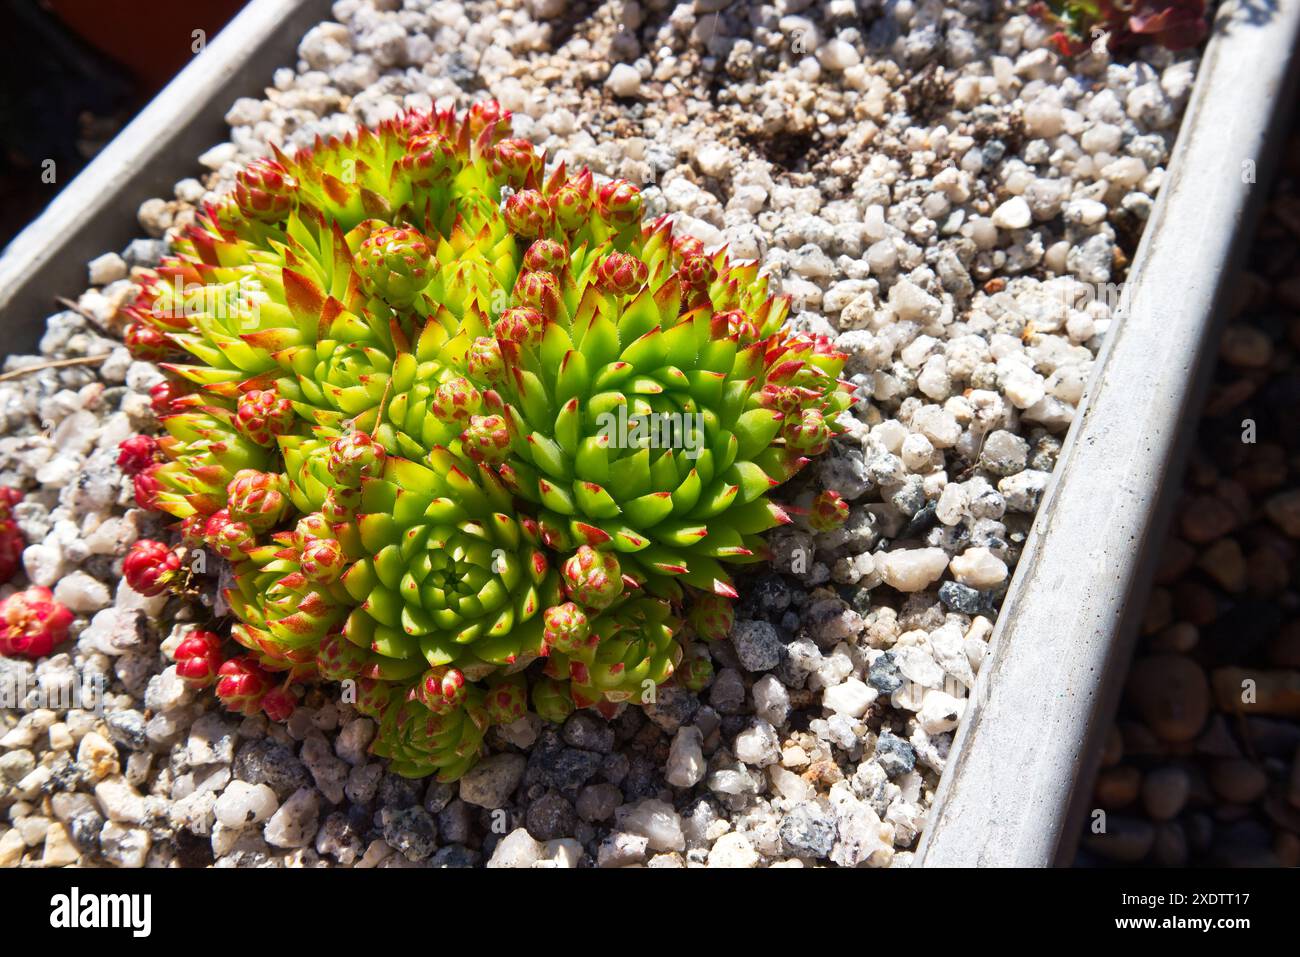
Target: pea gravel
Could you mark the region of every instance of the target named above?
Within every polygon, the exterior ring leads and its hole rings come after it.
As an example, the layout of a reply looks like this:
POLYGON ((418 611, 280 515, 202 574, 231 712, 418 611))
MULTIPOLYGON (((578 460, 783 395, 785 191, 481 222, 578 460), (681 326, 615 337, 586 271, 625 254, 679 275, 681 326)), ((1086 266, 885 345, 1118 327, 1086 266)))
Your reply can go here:
POLYGON ((0 385, 0 481, 28 490, 19 512, 27 580, 49 586, 79 617, 66 650, 34 665, 6 660, 3 676, 26 691, 0 726, 0 865, 222 866, 907 866, 1023 542, 1115 308, 1195 75, 1196 56, 1148 49, 1130 63, 1094 54, 1066 64, 1049 45, 1045 27, 1006 4, 920 1, 601 3, 580 17, 564 2, 343 1, 301 40, 296 64, 276 70, 264 99, 238 99, 227 114, 231 137, 198 157, 202 171, 138 211, 145 238, 93 261, 79 307, 50 316, 39 357, 9 356, 6 370, 47 359, 105 355, 97 364, 48 369, 0 385), (672 215, 677 229, 761 262, 793 302, 792 325, 836 340, 859 398, 832 450, 788 490, 797 504, 833 488, 853 506, 845 527, 819 535, 798 524, 771 535, 774 563, 745 580, 734 635, 711 647, 717 677, 700 696, 663 687, 654 706, 605 720, 580 712, 557 729, 527 718, 490 734, 490 755, 458 785, 402 781, 366 754, 374 723, 317 689, 286 725, 233 717, 177 679, 167 653, 189 629, 211 623, 213 602, 141 598, 120 581, 121 557, 135 538, 162 534, 157 517, 138 511, 113 457, 122 437, 155 426, 146 395, 159 369, 130 359, 119 340, 134 268, 153 264, 202 201, 229 188, 238 165, 275 143, 287 149, 415 109, 465 105, 492 96, 515 113, 515 131, 559 159, 642 184, 650 213, 672 215), (56 706, 51 688, 104 682, 103 712, 56 706))

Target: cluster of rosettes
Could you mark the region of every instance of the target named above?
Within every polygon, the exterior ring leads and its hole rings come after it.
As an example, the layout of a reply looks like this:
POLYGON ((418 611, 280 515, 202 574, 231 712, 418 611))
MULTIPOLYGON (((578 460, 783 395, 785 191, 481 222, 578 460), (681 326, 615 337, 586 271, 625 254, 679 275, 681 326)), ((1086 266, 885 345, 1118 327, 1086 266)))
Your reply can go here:
POLYGON ((1153 42, 1175 52, 1197 46, 1208 35, 1207 6, 1205 0, 1037 0, 1028 7, 1030 13, 1055 28, 1051 40, 1062 56, 1075 56, 1103 43, 1110 51, 1131 50, 1153 42))
MULTIPOLYGON (((381 725, 374 747, 402 774, 455 779, 475 762, 485 730, 533 711, 557 722, 579 706, 611 714, 625 702, 644 704, 670 679, 701 689, 712 674, 701 642, 726 636, 736 592, 726 566, 765 559, 761 532, 792 519, 767 494, 827 448, 851 396, 839 377, 844 360, 827 342, 782 329, 789 304, 770 294, 754 263, 734 263, 660 221, 643 224, 640 192, 626 181, 597 184, 589 171, 550 173, 529 143, 508 138, 508 116, 491 103, 465 113, 412 114, 288 158, 277 152, 240 173, 234 193, 190 228, 132 307, 132 342, 146 343, 171 376, 153 397, 165 434, 127 442, 120 464, 134 478, 138 502, 177 517, 183 549, 200 549, 229 561, 235 584, 226 591, 240 655, 229 659, 215 633, 195 632, 177 650, 178 672, 195 684, 212 684, 231 709, 282 716, 293 709, 296 685, 313 678, 345 682, 344 697, 381 725)), ((126 575, 146 595, 185 586, 193 564, 159 543, 143 542, 127 558, 126 575)), ((843 520, 834 502, 826 502, 816 521, 843 520)))

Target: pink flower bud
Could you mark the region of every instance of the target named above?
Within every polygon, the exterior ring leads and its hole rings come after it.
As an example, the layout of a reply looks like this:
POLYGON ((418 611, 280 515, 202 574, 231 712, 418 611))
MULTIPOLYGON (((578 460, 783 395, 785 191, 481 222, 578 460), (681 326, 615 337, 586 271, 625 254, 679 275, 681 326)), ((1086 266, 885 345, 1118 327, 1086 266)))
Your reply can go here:
POLYGON ((279 687, 269 690, 263 697, 260 706, 270 721, 281 722, 287 721, 295 711, 298 703, 298 697, 290 688, 279 687))
POLYGON ((153 325, 138 320, 132 322, 127 326, 124 338, 125 345, 134 359, 153 362, 164 360, 177 351, 168 335, 153 325))
POLYGON ((152 410, 159 415, 166 415, 177 411, 174 404, 178 399, 193 392, 193 386, 185 381, 174 379, 165 379, 151 387, 149 391, 152 410))
POLYGON ((441 666, 432 668, 423 675, 419 682, 411 692, 411 699, 418 701, 435 714, 442 715, 450 714, 459 707, 467 692, 465 676, 458 669, 441 666))
POLYGON ((814 499, 808 518, 809 527, 819 532, 826 532, 842 526, 849 515, 850 509, 848 504, 839 493, 832 490, 825 490, 814 499))
POLYGON ((437 388, 430 402, 430 409, 439 420, 448 424, 460 424, 467 423, 471 415, 477 412, 482 404, 482 395, 468 379, 458 376, 443 383, 437 388))
POLYGON ((537 190, 524 190, 509 197, 506 202, 503 212, 506 224, 512 233, 527 238, 537 238, 549 231, 555 220, 554 213, 548 200, 537 190))
POLYGON ((516 303, 520 306, 534 309, 540 312, 549 320, 555 320, 558 315, 561 296, 558 282, 552 273, 524 271, 517 278, 513 292, 516 303))
POLYGON ((563 574, 566 591, 573 601, 593 609, 600 610, 609 606, 622 592, 624 585, 618 560, 613 554, 599 551, 587 545, 581 545, 578 550, 563 566, 563 574))
POLYGON ((350 487, 360 487, 362 476, 378 476, 382 474, 386 453, 383 447, 366 433, 352 432, 331 442, 328 470, 337 483, 350 487))
POLYGON ((240 396, 234 421, 236 428, 251 441, 261 446, 270 447, 275 444, 275 437, 289 432, 295 422, 295 413, 291 402, 269 390, 252 390, 240 396))
POLYGON ((132 477, 134 495, 137 506, 147 511, 160 511, 157 496, 163 489, 161 482, 157 477, 157 472, 162 466, 155 463, 132 477))
POLYGON ((618 225, 630 224, 640 219, 642 207, 642 198, 640 190, 633 184, 625 180, 614 180, 601 186, 598 191, 597 198, 599 211, 608 222, 618 225))
POLYGON ((218 672, 223 662, 221 651, 222 643, 221 638, 211 631, 197 630, 189 633, 177 646, 174 652, 176 664, 176 673, 185 680, 188 685, 195 688, 207 687, 217 680, 218 672))
POLYGON ((328 584, 338 580, 346 569, 347 561, 341 545, 336 540, 325 538, 310 540, 302 550, 299 562, 300 570, 309 581, 322 584, 328 584))
POLYGON ((496 385, 501 384, 505 378, 505 368, 500 346, 494 337, 477 337, 471 345, 467 359, 468 374, 474 379, 496 385))
POLYGON ((563 654, 572 656, 583 652, 595 646, 597 642, 597 636, 591 634, 588 617, 579 606, 570 601, 546 609, 543 615, 544 630, 543 643, 547 650, 554 649, 563 654))
POLYGON ((569 264, 569 252, 564 243, 549 239, 540 239, 532 243, 523 258, 524 269, 531 271, 545 272, 557 275, 569 264))
POLYGON ((117 461, 118 466, 125 474, 134 476, 159 461, 160 455, 158 442, 154 437, 146 435, 134 435, 120 443, 117 461))
POLYGON ((696 596, 690 606, 687 619, 699 638, 709 641, 719 641, 724 639, 730 634, 734 620, 734 603, 729 599, 710 593, 703 593, 696 596))
POLYGON ((231 519, 236 522, 244 522, 256 532, 264 532, 278 524, 290 507, 285 479, 279 473, 261 472, 251 468, 238 471, 227 487, 228 508, 231 519))
POLYGON ((494 331, 501 341, 514 342, 526 347, 534 347, 540 344, 543 338, 547 319, 540 311, 529 307, 515 307, 505 311, 497 322, 494 331))
POLYGON ((277 223, 287 218, 292 209, 294 197, 297 191, 297 182, 279 161, 263 158, 254 161, 237 174, 234 192, 235 205, 244 216, 250 219, 268 223, 277 223))
POLYGON ((123 574, 128 584, 136 592, 149 598, 163 594, 176 579, 181 565, 180 555, 161 542, 141 538, 132 545, 123 561, 123 574))
POLYGON ((786 418, 783 430, 788 449, 805 456, 814 456, 825 452, 830 444, 831 432, 821 413, 814 409, 805 409, 799 415, 786 418))
POLYGON ((469 425, 460 436, 464 452, 474 461, 487 464, 497 464, 505 459, 509 451, 510 436, 506 421, 502 416, 493 414, 484 416, 477 415, 470 418, 469 425))
POLYGON ((648 280, 649 276, 648 266, 638 258, 624 253, 612 253, 602 258, 597 265, 596 272, 597 283, 602 289, 619 295, 628 296, 639 292, 648 280))
POLYGON ((506 139, 495 145, 491 150, 489 164, 493 176, 504 178, 506 183, 515 188, 521 187, 528 179, 530 172, 535 177, 540 175, 542 170, 542 160, 530 141, 519 139, 506 139))
POLYGON ((262 701, 271 686, 270 678, 253 656, 241 656, 223 663, 218 670, 216 693, 227 709, 248 716, 256 715, 261 709, 262 701))

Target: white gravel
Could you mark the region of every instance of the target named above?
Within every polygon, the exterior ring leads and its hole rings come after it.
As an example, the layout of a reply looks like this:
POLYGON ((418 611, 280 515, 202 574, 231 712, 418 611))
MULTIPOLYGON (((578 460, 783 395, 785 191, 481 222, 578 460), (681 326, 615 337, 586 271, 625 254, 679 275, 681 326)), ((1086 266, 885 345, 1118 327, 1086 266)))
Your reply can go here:
POLYGON ((232 135, 197 158, 205 172, 139 209, 140 226, 154 241, 192 220, 197 202, 229 188, 237 165, 275 144, 287 149, 413 108, 463 106, 490 94, 515 113, 515 131, 558 159, 644 184, 648 210, 672 215, 678 230, 753 258, 793 300, 792 326, 835 339, 859 397, 834 448, 786 492, 798 504, 833 488, 852 505, 846 525, 820 535, 799 524, 772 534, 773 565, 746 580, 733 639, 711 645, 717 677, 701 696, 664 688, 655 706, 592 727, 572 718, 561 734, 530 721, 488 735, 493 754, 456 786, 398 780, 365 751, 375 727, 325 690, 312 692, 290 728, 225 715, 229 733, 213 735, 211 695, 189 693, 159 650, 171 627, 210 619, 206 607, 138 596, 120 582, 120 558, 135 537, 163 535, 156 518, 139 511, 113 458, 121 437, 155 425, 146 394, 160 372, 123 354, 119 308, 134 293, 127 268, 156 260, 161 244, 147 240, 93 260, 79 308, 50 317, 39 357, 9 357, 6 370, 44 359, 106 355, 101 364, 48 369, 0 385, 0 482, 28 490, 17 512, 29 580, 52 585, 78 616, 72 646, 40 665, 3 661, 5 677, 64 670, 105 683, 104 715, 79 707, 6 710, 0 743, 0 863, 261 866, 899 866, 909 862, 1009 578, 1104 334, 1114 321, 1118 286, 1156 192, 1195 70, 1196 57, 1153 51, 1129 64, 1094 56, 1066 65, 1050 47, 1042 24, 973 2, 875 4, 605 2, 579 23, 563 2, 344 1, 300 43, 298 63, 278 69, 264 99, 239 99, 227 113, 232 135), (130 754, 125 768, 109 767, 103 740, 130 754))

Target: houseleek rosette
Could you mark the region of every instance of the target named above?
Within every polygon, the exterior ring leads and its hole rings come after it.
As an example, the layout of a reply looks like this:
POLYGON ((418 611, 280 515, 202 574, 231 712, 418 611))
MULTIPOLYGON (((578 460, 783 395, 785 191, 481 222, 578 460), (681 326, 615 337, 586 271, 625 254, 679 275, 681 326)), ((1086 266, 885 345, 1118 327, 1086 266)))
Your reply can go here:
POLYGON ((720 254, 711 258, 675 247, 665 223, 639 234, 628 246, 636 254, 578 248, 564 268, 535 283, 558 291, 551 308, 521 330, 504 318, 495 331, 502 362, 487 400, 510 426, 511 454, 499 470, 511 489, 535 506, 548 545, 563 551, 585 544, 618 553, 624 572, 655 594, 671 594, 670 579, 733 598, 736 594, 723 563, 754 562, 766 555, 759 533, 791 519, 766 494, 830 444, 834 418, 849 402, 835 381, 845 359, 822 342, 779 335, 785 304, 763 296, 764 284, 720 254))
POLYGON ((725 635, 735 591, 725 566, 763 558, 762 531, 790 520, 767 495, 828 445, 848 399, 837 379, 844 360, 826 342, 782 331, 788 303, 770 295, 754 264, 733 262, 658 222, 644 227, 637 187, 555 167, 548 176, 531 144, 509 138, 509 116, 489 102, 466 112, 413 113, 285 157, 277 150, 238 173, 234 190, 186 229, 129 310, 131 342, 160 360, 170 377, 156 397, 165 435, 124 453, 140 504, 175 516, 186 547, 208 549, 230 563, 235 583, 226 591, 240 653, 225 662, 211 640, 187 651, 187 673, 212 683, 229 707, 283 719, 297 700, 293 684, 318 678, 351 683, 355 706, 380 724, 373 748, 401 774, 455 779, 475 762, 488 727, 518 720, 529 706, 547 720, 563 720, 574 708, 649 703, 657 686, 673 678, 698 690, 712 673, 699 645, 684 650, 677 636, 686 615, 701 639, 725 635))
POLYGON ((355 604, 344 630, 345 637, 383 656, 382 675, 400 680, 430 666, 453 665, 471 679, 483 678, 500 667, 538 656, 542 648, 542 611, 559 600, 559 578, 542 548, 534 521, 512 517, 510 495, 489 470, 460 461, 445 449, 434 448, 423 465, 403 459, 388 459, 383 476, 364 480, 357 524, 363 554, 348 570, 341 582, 355 604))
POLYGON ((560 606, 546 613, 550 650, 545 673, 558 680, 567 680, 570 697, 577 708, 624 702, 654 703, 656 688, 670 678, 682 658, 682 648, 674 638, 680 623, 673 617, 669 601, 639 597, 622 603, 590 621, 574 604, 560 606))

